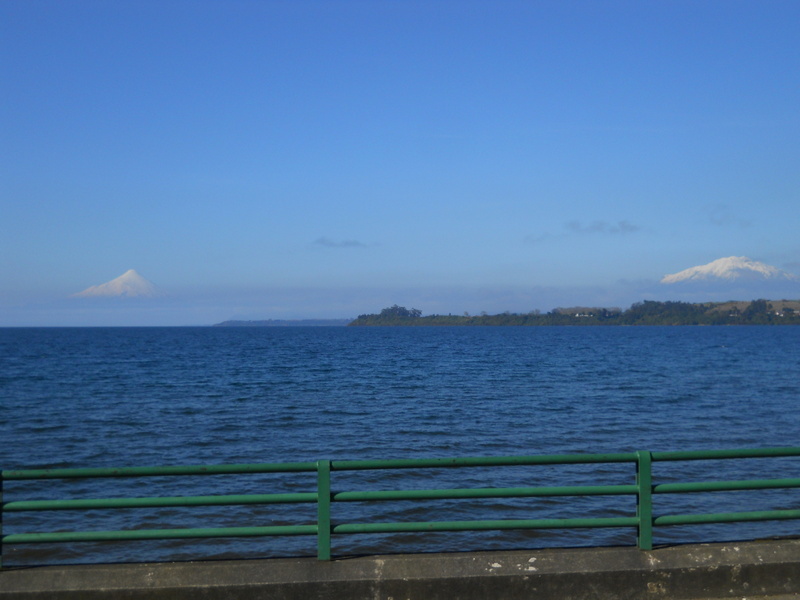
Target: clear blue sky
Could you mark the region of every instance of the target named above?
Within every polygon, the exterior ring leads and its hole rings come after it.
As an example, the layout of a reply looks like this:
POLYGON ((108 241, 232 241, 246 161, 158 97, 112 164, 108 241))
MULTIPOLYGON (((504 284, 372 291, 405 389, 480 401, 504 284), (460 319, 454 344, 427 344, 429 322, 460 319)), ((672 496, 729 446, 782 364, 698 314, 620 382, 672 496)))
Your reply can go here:
POLYGON ((3 0, 0 11, 0 325, 208 323, 230 318, 350 317, 396 303, 430 312, 526 311, 564 305, 626 305, 649 294, 662 275, 736 254, 800 273, 800 1, 535 1, 485 1, 3 0), (66 296, 116 277, 131 268, 172 294, 169 305, 87 307, 66 296))

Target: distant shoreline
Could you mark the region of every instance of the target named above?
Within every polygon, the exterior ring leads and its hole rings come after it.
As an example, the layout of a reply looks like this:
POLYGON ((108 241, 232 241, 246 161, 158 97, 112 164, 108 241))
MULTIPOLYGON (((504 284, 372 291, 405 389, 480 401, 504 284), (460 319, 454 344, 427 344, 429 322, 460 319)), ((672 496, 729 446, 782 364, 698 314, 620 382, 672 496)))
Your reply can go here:
POLYGON ((627 310, 585 307, 558 308, 546 313, 535 311, 523 314, 507 312, 495 315, 434 315, 422 316, 420 311, 395 305, 384 309, 378 314, 359 315, 349 326, 614 326, 756 325, 800 325, 800 300, 760 300, 713 303, 698 303, 646 301, 634 304, 627 310))
POLYGON ((318 327, 322 326, 333 327, 343 327, 348 325, 355 319, 310 319, 288 320, 280 320, 270 319, 268 320, 230 320, 212 325, 214 327, 284 327, 311 326, 318 327))
POLYGON ((414 326, 646 326, 761 325, 800 325, 800 300, 769 300, 759 299, 750 301, 691 303, 676 301, 646 301, 634 303, 629 309, 585 307, 557 308, 549 312, 512 313, 469 315, 443 315, 437 314, 422 316, 421 311, 395 305, 384 309, 379 314, 363 314, 354 319, 297 319, 229 320, 212 325, 212 327, 275 327, 414 326))

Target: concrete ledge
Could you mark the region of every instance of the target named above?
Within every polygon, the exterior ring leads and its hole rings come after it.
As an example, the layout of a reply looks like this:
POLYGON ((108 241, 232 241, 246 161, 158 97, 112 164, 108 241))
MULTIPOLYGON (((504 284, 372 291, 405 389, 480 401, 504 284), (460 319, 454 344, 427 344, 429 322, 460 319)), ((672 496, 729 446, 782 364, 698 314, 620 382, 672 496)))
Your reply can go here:
POLYGON ((0 571, 0 600, 68 599, 95 600, 105 599, 236 600, 266 599, 275 600, 349 599, 391 600, 592 599, 693 599, 752 598, 762 596, 800 599, 800 538, 737 543, 691 545, 662 548, 647 552, 632 548, 599 548, 357 557, 320 562, 313 558, 24 568, 0 571))

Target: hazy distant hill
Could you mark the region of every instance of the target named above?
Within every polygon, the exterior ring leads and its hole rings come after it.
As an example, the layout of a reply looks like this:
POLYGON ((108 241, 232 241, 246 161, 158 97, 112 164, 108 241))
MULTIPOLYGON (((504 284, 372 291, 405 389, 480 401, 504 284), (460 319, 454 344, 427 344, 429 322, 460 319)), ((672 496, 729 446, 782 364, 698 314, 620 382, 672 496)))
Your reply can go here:
POLYGON ((214 327, 285 327, 290 326, 294 327, 299 326, 327 326, 338 327, 345 326, 351 323, 354 319, 314 319, 292 320, 230 320, 215 324, 214 327))

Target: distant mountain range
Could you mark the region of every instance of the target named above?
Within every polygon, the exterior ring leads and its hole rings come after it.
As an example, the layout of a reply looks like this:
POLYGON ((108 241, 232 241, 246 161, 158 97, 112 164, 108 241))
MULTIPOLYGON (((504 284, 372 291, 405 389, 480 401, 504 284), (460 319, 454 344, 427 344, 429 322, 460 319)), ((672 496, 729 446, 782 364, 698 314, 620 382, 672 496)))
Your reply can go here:
POLYGON ((90 287, 78 293, 71 295, 75 298, 84 298, 101 297, 105 298, 118 297, 138 297, 147 298, 160 297, 166 295, 160 288, 140 275, 135 270, 131 269, 122 275, 106 283, 90 287))
POLYGON ((799 282, 800 278, 770 265, 744 257, 731 256, 726 258, 721 258, 705 265, 697 266, 672 274, 664 276, 661 280, 661 284, 673 284, 695 282, 711 283, 716 282, 745 282, 749 283, 762 282, 778 283, 783 282, 799 282))

